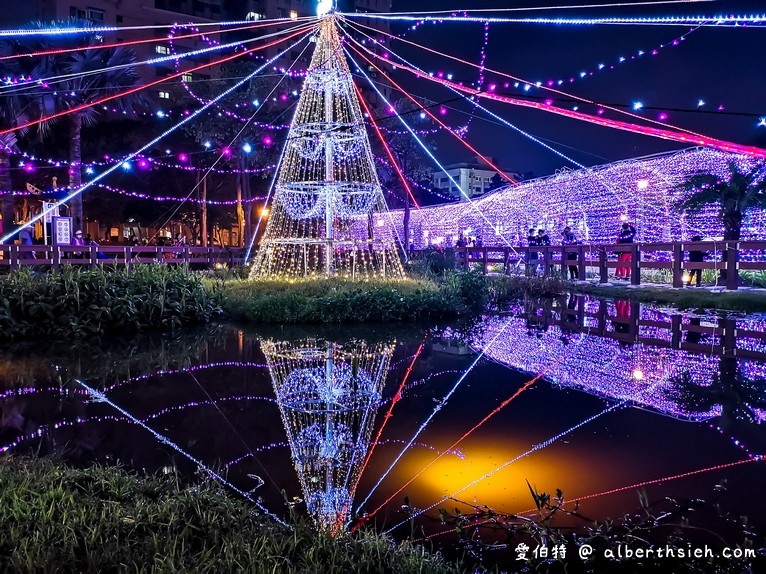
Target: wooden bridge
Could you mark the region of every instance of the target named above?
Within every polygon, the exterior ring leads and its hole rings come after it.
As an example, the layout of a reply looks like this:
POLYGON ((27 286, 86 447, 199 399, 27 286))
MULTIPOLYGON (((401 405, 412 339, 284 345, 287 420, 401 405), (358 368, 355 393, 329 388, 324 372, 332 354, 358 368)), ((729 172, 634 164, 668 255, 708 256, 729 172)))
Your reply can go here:
POLYGON ((643 304, 616 299, 613 311, 607 299, 596 299, 598 303, 596 309, 586 303, 594 297, 572 294, 554 299, 558 304, 554 308, 553 299, 530 299, 525 302, 525 315, 530 329, 545 329, 554 324, 564 333, 583 333, 614 340, 626 344, 634 344, 680 350, 712 356, 739 358, 766 362, 766 352, 761 350, 766 344, 766 331, 757 330, 758 325, 745 323, 739 324, 736 318, 726 316, 701 318, 681 313, 659 312, 654 317, 648 317, 642 312, 643 304))
POLYGON ((16 269, 26 266, 47 266, 55 270, 64 264, 93 267, 102 264, 115 264, 130 267, 137 264, 160 263, 187 264, 201 267, 213 267, 217 265, 233 266, 244 263, 245 248, 193 247, 169 246, 165 247, 141 246, 100 246, 0 245, 0 269, 16 269))
POLYGON ((641 270, 669 270, 673 287, 683 287, 684 274, 690 270, 725 270, 725 288, 735 291, 739 285, 739 270, 766 271, 766 241, 707 241, 702 242, 645 243, 624 244, 514 247, 463 247, 454 249, 459 265, 466 269, 478 266, 486 273, 499 266, 501 272, 510 273, 515 267, 531 271, 531 261, 535 259, 544 276, 556 270, 563 276, 567 276, 567 267, 576 265, 579 278, 596 275, 601 283, 609 282, 610 272, 623 268, 630 270, 630 283, 638 286, 641 282, 641 270), (701 251, 705 253, 705 262, 689 262, 687 255, 691 251, 701 251), (630 261, 617 261, 619 254, 630 254, 630 261), (569 259, 570 253, 576 259, 569 259))

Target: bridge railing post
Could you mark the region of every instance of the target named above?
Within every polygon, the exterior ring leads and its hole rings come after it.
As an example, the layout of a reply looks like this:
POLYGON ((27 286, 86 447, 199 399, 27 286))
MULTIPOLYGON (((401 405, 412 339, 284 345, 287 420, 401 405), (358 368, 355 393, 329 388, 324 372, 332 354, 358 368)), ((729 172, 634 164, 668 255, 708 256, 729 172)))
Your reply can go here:
POLYGON ((630 266, 631 278, 631 285, 640 285, 641 281, 640 266, 640 262, 641 252, 639 244, 631 244, 631 262, 630 266))
POLYGON ((738 263, 739 255, 738 242, 734 241, 726 242, 726 290, 737 290, 739 284, 738 263))
POLYGON ((598 251, 599 257, 599 267, 600 283, 608 283, 608 279, 607 254, 606 246, 602 246, 598 251))
POLYGON ((672 250, 672 286, 675 288, 683 287, 683 253, 684 253, 682 244, 674 242, 672 250))

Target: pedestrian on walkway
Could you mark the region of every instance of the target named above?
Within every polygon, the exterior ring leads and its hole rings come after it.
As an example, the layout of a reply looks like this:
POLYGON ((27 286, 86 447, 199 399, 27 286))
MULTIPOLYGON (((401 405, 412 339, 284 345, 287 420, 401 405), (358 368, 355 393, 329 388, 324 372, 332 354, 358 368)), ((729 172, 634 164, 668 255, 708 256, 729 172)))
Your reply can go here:
MULTIPOLYGON (((630 279, 631 269, 630 264, 632 260, 632 255, 630 251, 618 253, 618 263, 628 263, 628 265, 618 267, 615 274, 616 278, 630 279)), ((636 233, 636 230, 634 226, 624 221, 617 239, 617 244, 633 244, 636 233)))
MULTIPOLYGON (((551 242, 549 237, 547 233, 542 229, 538 229, 537 236, 537 244, 540 246, 550 246, 551 242)), ((544 277, 546 275, 547 271, 545 258, 543 253, 541 258, 539 253, 538 256, 538 269, 536 270, 536 274, 540 268, 542 268, 544 277)))
POLYGON ((534 229, 530 228, 528 231, 527 240, 528 247, 530 248, 527 253, 527 274, 530 275, 536 272, 539 259, 539 253, 530 249, 539 245, 537 236, 534 229))
MULTIPOLYGON (((699 263, 704 262, 707 252, 700 250, 689 250, 689 263, 699 263)), ((690 287, 694 278, 696 277, 696 286, 700 288, 701 284, 702 269, 690 269, 688 276, 687 287, 690 287)), ((701 242, 703 238, 699 235, 696 235, 691 238, 691 242, 701 242)))
MULTIPOLYGON (((568 266, 569 277, 573 280, 579 280, 579 269, 577 263, 571 263, 577 261, 577 253, 571 252, 566 255, 568 266)), ((577 245, 579 242, 569 226, 566 226, 562 233, 563 238, 562 243, 563 246, 577 245)))

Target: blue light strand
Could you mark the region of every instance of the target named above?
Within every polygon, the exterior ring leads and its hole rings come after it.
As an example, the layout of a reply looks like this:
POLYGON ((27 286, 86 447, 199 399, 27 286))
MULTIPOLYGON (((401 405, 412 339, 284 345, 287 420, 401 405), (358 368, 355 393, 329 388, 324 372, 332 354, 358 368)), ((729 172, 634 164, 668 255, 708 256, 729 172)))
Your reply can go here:
MULTIPOLYGON (((280 155, 273 173, 268 192, 264 202, 264 207, 268 206, 277 180, 290 139, 286 138, 281 151, 280 155)), ((264 213, 260 212, 257 224, 251 238, 242 265, 247 266, 249 260, 264 217, 264 213)), ((287 75, 283 75, 277 84, 265 99, 267 101, 287 75)), ((296 58, 288 69, 289 72, 296 64, 299 58, 296 58)), ((297 105, 293 115, 298 112, 297 105)), ((250 122, 253 118, 254 115, 250 117, 250 122)), ((260 109, 260 105, 256 112, 260 109)))
POLYGON ((389 528, 385 533, 388 534, 400 526, 421 515, 433 509, 446 500, 459 494, 465 490, 500 471, 504 469, 508 466, 527 456, 552 444, 561 438, 605 414, 624 406, 627 401, 623 401, 612 406, 582 421, 576 425, 534 446, 524 453, 519 455, 462 487, 451 495, 443 497, 442 499, 427 507, 418 511, 404 520, 389 528))
MULTIPOLYGON (((620 408, 629 406, 633 399, 624 399, 601 411, 587 418, 573 426, 542 442, 535 445, 525 452, 506 462, 481 476, 462 487, 451 495, 443 498, 430 506, 420 510, 410 516, 405 520, 398 523, 385 531, 388 534, 395 529, 422 514, 429 511, 450 498, 458 495, 469 488, 490 477, 506 468, 512 464, 532 454, 549 446, 565 436, 573 432, 604 415, 614 411, 620 408)), ((655 383, 639 394, 651 392, 660 383, 655 383)))
MULTIPOLYGON (((366 79, 369 84, 389 109, 393 110, 393 113, 425 152, 446 175, 450 181, 461 193, 471 206, 490 227, 495 227, 478 208, 456 180, 450 175, 446 169, 433 154, 427 145, 418 137, 416 133, 400 115, 383 94, 360 65, 356 61, 345 46, 342 47, 344 51, 359 73, 366 79)), ((513 246, 504 235, 498 234, 508 247, 513 249, 513 246)), ((352 37, 346 33, 346 37, 352 37)))
MULTIPOLYGON (((0 30, 0 37, 10 36, 14 37, 25 36, 55 36, 86 33, 92 34, 97 33, 120 32, 126 31, 141 30, 169 29, 179 26, 178 22, 173 24, 167 24, 132 26, 119 27, 121 26, 65 27, 38 29, 10 29, 0 30)), ((297 21, 291 18, 279 18, 277 19, 252 21, 250 20, 241 20, 221 22, 190 22, 185 25, 200 27, 205 26, 233 26, 235 25, 262 24, 266 22, 274 22, 274 24, 297 21)), ((317 18, 312 16, 296 19, 299 20, 314 20, 317 18)))
POLYGON ((498 332, 489 343, 485 346, 474 360, 458 379, 454 385, 436 406, 428 417, 421 425, 399 454, 379 479, 365 498, 356 508, 358 513, 364 505, 396 465, 402 457, 429 423, 444 406, 457 389, 469 374, 485 355, 499 337, 503 334, 510 323, 510 319, 500 328, 498 332))
POLYGON ((277 32, 241 41, 233 42, 226 44, 218 44, 211 47, 201 48, 187 52, 156 57, 141 61, 101 68, 83 73, 72 73, 31 80, 27 82, 0 85, 0 90, 6 90, 10 88, 18 88, 10 92, 22 91, 28 87, 37 87, 41 84, 52 84, 76 77, 85 77, 125 68, 157 64, 192 57, 214 51, 237 47, 248 43, 260 41, 294 31, 305 25, 300 25, 277 32))
POLYGON ((766 24, 766 14, 762 14, 747 16, 678 16, 631 18, 606 17, 600 18, 510 18, 471 16, 466 17, 460 16, 422 16, 418 17, 378 14, 366 13, 342 13, 342 16, 393 21, 464 22, 482 23, 541 24, 584 26, 601 25, 669 25, 719 27, 737 27, 758 26, 766 24))
MULTIPOLYGON (((471 100, 473 106, 483 111, 504 124, 521 134, 571 163, 579 167, 584 169, 586 166, 572 159, 545 143, 494 113, 479 103, 477 97, 475 101, 471 100)), ((400 55, 393 51, 389 44, 387 51, 401 61, 413 68, 422 72, 424 71, 400 55)), ((352 24, 350 26, 357 32, 374 41, 374 39, 352 24)), ((357 45, 362 47, 370 54, 377 57, 378 56, 352 38, 357 45)), ((462 93, 449 86, 445 86, 451 91, 459 96, 464 97, 462 93)))
POLYGON ((240 489, 228 481, 220 475, 205 465, 199 460, 166 437, 162 435, 113 402, 101 392, 96 390, 76 378, 75 382, 82 386, 92 396, 94 401, 108 404, 109 405, 136 424, 148 431, 162 444, 169 446, 195 464, 210 477, 231 489, 245 498, 252 503, 268 516, 275 520, 279 524, 291 530, 293 529, 285 522, 267 509, 248 493, 240 489))
POLYGON ((125 156, 122 160, 87 182, 79 188, 73 191, 60 201, 51 205, 48 209, 43 210, 20 227, 0 238, 0 243, 5 243, 17 234, 26 226, 32 225, 80 194, 116 170, 121 168, 122 163, 131 160, 151 147, 173 132, 193 119, 213 105, 249 81, 272 63, 280 58, 309 37, 314 32, 312 31, 302 37, 296 42, 275 56, 253 72, 223 92, 172 127, 143 146, 137 151, 125 156))

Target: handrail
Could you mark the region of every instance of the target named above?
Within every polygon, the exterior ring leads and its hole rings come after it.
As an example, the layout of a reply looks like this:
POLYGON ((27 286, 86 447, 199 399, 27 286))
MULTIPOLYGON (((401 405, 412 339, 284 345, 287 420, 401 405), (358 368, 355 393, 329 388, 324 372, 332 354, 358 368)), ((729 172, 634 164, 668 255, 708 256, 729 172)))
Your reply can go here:
POLYGON ((229 266, 243 264, 246 250, 242 248, 201 247, 193 246, 158 246, 88 245, 84 246, 72 245, 26 245, 0 244, 0 269, 4 268, 17 269, 25 266, 48 267, 56 269, 65 264, 90 267, 107 264, 123 265, 129 267, 138 264, 156 263, 191 264, 196 266, 213 267, 221 264, 229 266))
MULTIPOLYGON (((635 243, 625 244, 592 244, 506 247, 500 246, 464 247, 454 248, 459 266, 467 270, 477 263, 486 275, 494 265, 502 265, 502 273, 509 273, 514 268, 522 268, 528 273, 550 275, 557 266, 562 276, 566 277, 573 273, 576 278, 585 278, 588 270, 594 270, 601 283, 609 283, 611 270, 617 278, 622 277, 634 285, 641 284, 641 270, 671 270, 672 287, 683 287, 685 272, 708 269, 719 270, 722 283, 728 290, 736 290, 739 286, 739 270, 766 270, 766 241, 748 241, 730 240, 723 241, 635 243), (704 259, 701 263, 688 261, 688 253, 702 251, 704 259)), ((416 251, 413 255, 416 260, 420 252, 416 251)))

